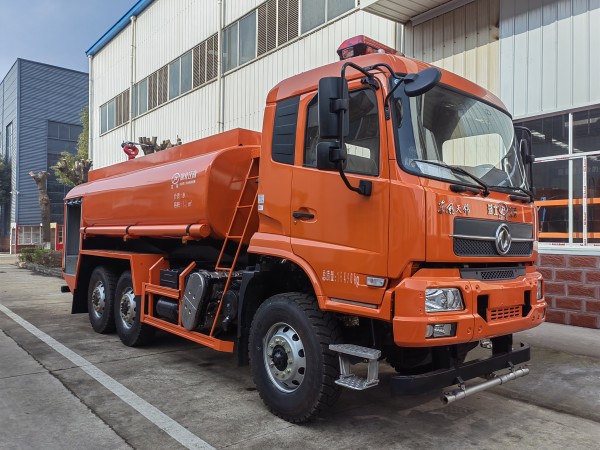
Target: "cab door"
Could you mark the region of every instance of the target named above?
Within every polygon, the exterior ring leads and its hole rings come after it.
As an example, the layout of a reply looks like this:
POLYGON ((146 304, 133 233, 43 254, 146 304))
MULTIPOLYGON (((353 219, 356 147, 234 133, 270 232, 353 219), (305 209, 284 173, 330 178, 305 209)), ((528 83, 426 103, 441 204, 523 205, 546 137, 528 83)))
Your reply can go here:
POLYGON ((387 281, 387 272, 389 221, 389 170, 381 92, 357 83, 350 84, 350 134, 347 140, 348 158, 345 172, 351 184, 357 187, 360 180, 372 181, 372 193, 369 197, 350 191, 344 184, 338 172, 321 171, 316 168, 316 147, 319 140, 316 93, 304 95, 300 103, 299 128, 304 130, 304 143, 302 151, 297 151, 293 170, 291 204, 292 209, 291 242, 293 251, 311 265, 321 280, 324 292, 329 297, 338 300, 374 305, 381 303, 387 281), (380 288, 372 286, 376 280, 383 284, 380 288))

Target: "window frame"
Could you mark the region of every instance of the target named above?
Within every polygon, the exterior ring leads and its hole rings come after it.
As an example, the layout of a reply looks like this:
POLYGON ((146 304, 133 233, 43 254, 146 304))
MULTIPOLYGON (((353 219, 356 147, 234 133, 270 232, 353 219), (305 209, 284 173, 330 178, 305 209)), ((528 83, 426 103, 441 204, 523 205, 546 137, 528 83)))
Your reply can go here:
MULTIPOLYGON (((383 130, 380 115, 380 110, 379 97, 376 90, 367 86, 362 86, 348 91, 349 97, 353 94, 363 91, 367 91, 372 92, 375 97, 376 112, 378 128, 377 136, 378 138, 377 159, 365 158, 359 155, 354 155, 361 158, 368 159, 376 163, 377 173, 364 172, 345 168, 344 172, 352 175, 373 177, 377 178, 381 176, 382 170, 381 164, 382 164, 381 152, 382 150, 381 141, 383 130)), ((307 103, 305 110, 304 137, 302 151, 302 168, 317 169, 316 160, 315 154, 315 164, 306 163, 306 151, 308 143, 308 124, 311 106, 317 109, 318 101, 318 93, 315 93, 307 103)), ((321 140, 317 135, 315 138, 317 142, 330 141, 328 140, 321 140)), ((374 149, 368 149, 372 152, 374 149)))

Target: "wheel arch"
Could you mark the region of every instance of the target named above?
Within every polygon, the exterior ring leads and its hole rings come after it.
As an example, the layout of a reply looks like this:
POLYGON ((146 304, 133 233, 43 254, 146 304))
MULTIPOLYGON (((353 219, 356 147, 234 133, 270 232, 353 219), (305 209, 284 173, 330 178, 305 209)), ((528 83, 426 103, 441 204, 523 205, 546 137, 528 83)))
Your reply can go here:
POLYGON ((266 300, 274 295, 289 292, 300 292, 309 293, 317 296, 315 286, 310 275, 297 263, 288 259, 268 256, 262 256, 253 268, 244 272, 240 289, 237 328, 238 345, 237 349, 239 365, 248 365, 249 361, 248 352, 248 341, 252 320, 260 305, 266 300))
POLYGON ((81 255, 79 265, 76 286, 73 294, 72 313, 88 313, 87 299, 89 282, 90 282, 91 275, 95 268, 99 266, 103 266, 112 271, 118 277, 125 270, 129 267, 129 261, 91 255, 81 255))

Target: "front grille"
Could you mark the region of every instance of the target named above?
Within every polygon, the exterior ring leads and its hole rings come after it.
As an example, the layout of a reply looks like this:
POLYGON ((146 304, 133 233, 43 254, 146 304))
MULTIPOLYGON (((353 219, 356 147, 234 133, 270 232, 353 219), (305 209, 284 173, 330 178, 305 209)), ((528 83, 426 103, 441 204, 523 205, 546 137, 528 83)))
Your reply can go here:
MULTIPOLYGON (((499 254, 496 249, 495 242, 493 241, 489 241, 461 238, 454 238, 454 253, 458 256, 498 256, 499 254)), ((532 254, 533 246, 533 242, 513 242, 508 253, 502 256, 529 256, 532 254)))
POLYGON ((505 270, 486 271, 481 273, 481 279, 486 281, 493 280, 511 279, 515 278, 515 269, 505 270))
POLYGON ((477 279, 483 281, 512 280, 520 276, 525 276, 525 267, 520 265, 513 267, 501 267, 485 268, 469 267, 460 269, 460 274, 461 278, 472 279, 477 279))
POLYGON ((512 306, 494 309, 488 310, 487 319, 488 322, 500 321, 502 320, 520 317, 522 317, 522 305, 515 305, 517 306, 512 306))

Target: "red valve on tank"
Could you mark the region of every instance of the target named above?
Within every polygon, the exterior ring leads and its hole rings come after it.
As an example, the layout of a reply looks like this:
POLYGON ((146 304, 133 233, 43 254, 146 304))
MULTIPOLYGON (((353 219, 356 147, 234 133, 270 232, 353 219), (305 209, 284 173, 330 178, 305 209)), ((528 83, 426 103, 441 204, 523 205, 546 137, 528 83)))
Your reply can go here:
POLYGON ((126 154, 128 156, 128 160, 136 159, 135 158, 139 152, 138 148, 132 143, 123 143, 122 146, 123 150, 126 154))

